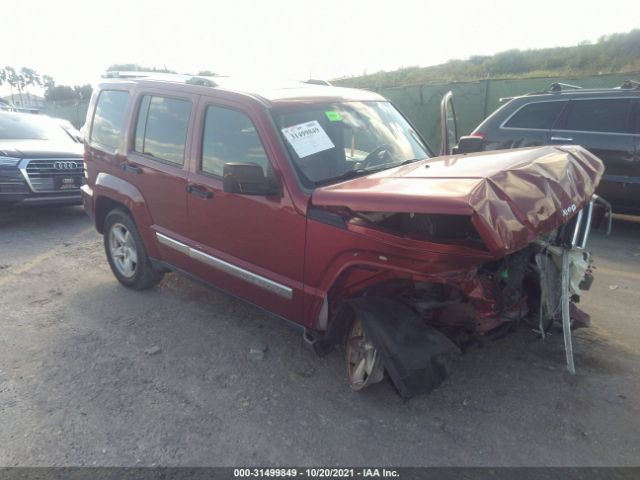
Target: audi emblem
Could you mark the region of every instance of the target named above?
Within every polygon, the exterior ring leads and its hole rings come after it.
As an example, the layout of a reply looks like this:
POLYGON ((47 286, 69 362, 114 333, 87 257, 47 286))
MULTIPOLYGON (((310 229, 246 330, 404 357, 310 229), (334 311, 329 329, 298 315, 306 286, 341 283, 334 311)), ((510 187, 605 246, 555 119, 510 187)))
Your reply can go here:
POLYGON ((60 170, 72 170, 78 168, 78 163, 74 161, 56 161, 53 165, 55 169, 60 170))

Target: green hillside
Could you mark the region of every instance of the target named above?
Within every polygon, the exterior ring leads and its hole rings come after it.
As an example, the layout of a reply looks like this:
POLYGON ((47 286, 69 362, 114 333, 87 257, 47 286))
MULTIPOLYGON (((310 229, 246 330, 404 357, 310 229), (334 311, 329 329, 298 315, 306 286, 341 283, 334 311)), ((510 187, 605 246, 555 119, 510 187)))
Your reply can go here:
POLYGON ((335 85, 365 88, 374 88, 435 83, 446 83, 456 81, 469 81, 487 78, 518 78, 591 75, 640 71, 640 28, 630 32, 610 35, 602 38, 593 44, 585 43, 571 47, 562 47, 523 51, 519 50, 509 50, 490 56, 473 56, 466 60, 452 60, 443 64, 426 67, 410 67, 388 72, 381 72, 355 77, 341 78, 333 81, 335 85))

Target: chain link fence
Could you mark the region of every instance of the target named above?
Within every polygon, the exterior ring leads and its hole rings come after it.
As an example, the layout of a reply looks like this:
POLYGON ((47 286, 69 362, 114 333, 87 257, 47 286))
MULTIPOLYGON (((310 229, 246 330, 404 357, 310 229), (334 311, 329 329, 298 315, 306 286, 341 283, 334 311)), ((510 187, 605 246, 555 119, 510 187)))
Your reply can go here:
POLYGON ((453 94, 460 135, 467 135, 485 118, 501 105, 499 98, 522 95, 527 93, 545 90, 554 82, 566 83, 586 88, 607 87, 618 87, 627 79, 639 80, 640 72, 633 72, 624 74, 601 75, 585 77, 549 77, 518 79, 489 79, 481 81, 392 87, 373 89, 390 100, 408 117, 434 150, 438 151, 440 139, 440 115, 439 110, 440 102, 444 94, 451 90, 453 94))

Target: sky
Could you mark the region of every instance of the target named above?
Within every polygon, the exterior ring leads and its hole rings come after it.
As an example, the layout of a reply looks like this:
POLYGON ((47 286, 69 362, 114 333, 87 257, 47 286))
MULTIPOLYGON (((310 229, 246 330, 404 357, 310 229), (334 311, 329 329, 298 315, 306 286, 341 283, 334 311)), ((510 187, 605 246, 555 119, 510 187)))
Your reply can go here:
POLYGON ((539 0, 530 3, 516 0, 473 1, 355 0, 224 0, 195 1, 191 0, 107 0, 2 0, 3 10, 0 49, 0 65, 26 66, 53 77, 58 84, 94 83, 110 64, 130 63, 169 68, 186 74, 206 70, 245 77, 273 77, 294 79, 319 78, 329 79, 417 65, 426 66, 476 55, 487 55, 513 48, 524 49, 575 45, 582 41, 596 41, 600 36, 640 27, 637 0, 609 0, 604 8, 591 6, 585 0, 539 0))

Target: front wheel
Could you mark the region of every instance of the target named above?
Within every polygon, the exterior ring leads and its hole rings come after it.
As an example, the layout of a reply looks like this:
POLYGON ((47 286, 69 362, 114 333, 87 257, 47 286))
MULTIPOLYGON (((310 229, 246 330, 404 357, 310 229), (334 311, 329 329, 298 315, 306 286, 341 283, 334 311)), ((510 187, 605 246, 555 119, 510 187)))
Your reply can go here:
POLYGON ((360 319, 357 316, 352 322, 348 333, 345 340, 345 356, 348 379, 350 386, 353 390, 361 390, 373 384, 381 381, 384 377, 384 369, 379 354, 371 341, 368 337, 360 319))
POLYGON ((107 258, 112 271, 119 282, 126 287, 138 290, 147 289, 156 285, 163 278, 163 273, 153 268, 145 250, 143 242, 137 230, 135 223, 129 214, 121 210, 112 210, 105 218, 104 227, 104 245, 107 258))

